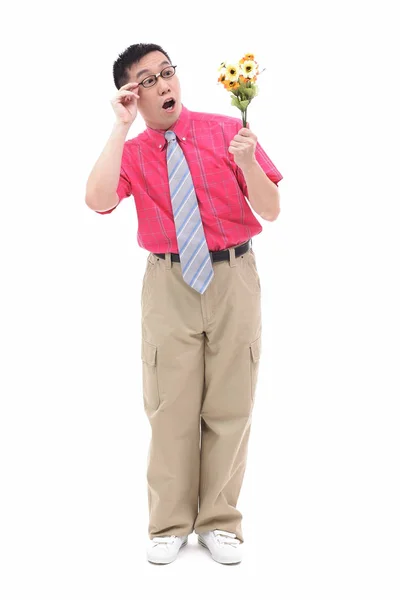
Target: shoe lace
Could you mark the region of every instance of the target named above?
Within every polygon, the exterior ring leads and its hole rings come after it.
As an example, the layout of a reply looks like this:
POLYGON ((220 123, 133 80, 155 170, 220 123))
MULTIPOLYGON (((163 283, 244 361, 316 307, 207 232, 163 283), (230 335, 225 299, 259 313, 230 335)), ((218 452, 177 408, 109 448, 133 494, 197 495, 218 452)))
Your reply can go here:
POLYGON ((214 534, 217 541, 220 545, 227 545, 231 546, 236 547, 241 543, 234 533, 229 532, 221 530, 214 530, 214 534))
POLYGON ((176 537, 177 536, 173 535, 171 536, 155 537, 152 539, 152 543, 155 545, 164 544, 169 544, 173 543, 176 537))

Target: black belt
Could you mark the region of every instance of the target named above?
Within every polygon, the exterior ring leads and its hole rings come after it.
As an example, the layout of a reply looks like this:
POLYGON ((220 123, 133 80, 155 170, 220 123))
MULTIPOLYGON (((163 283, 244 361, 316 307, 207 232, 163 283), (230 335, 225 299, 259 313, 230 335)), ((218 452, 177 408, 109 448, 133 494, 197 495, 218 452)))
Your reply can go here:
MULTIPOLYGON (((216 262, 224 260, 228 260, 230 256, 229 250, 227 248, 226 250, 210 251, 210 255, 212 262, 216 262)), ((237 257, 242 255, 249 250, 252 244, 252 240, 251 239, 239 246, 235 247, 235 256, 237 257)), ((171 253, 171 262, 180 262, 180 258, 179 254, 175 253, 171 253)), ((155 256, 165 259, 165 253, 154 253, 155 256)))

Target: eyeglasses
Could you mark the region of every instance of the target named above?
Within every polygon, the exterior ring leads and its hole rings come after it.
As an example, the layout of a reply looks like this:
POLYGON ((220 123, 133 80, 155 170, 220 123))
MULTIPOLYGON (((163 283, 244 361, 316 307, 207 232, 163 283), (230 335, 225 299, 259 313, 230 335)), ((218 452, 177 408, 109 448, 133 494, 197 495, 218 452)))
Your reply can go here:
POLYGON ((171 78, 175 73, 176 65, 174 66, 170 65, 170 66, 165 67, 161 72, 155 75, 152 75, 147 77, 141 82, 139 84, 146 88, 151 87, 155 84, 159 76, 160 76, 165 79, 171 78))

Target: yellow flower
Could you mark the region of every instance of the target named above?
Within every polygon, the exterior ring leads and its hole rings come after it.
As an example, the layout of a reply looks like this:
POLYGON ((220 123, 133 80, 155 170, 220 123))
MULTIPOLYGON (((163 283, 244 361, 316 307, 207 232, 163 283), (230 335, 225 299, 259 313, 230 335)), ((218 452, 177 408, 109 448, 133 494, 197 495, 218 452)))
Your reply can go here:
POLYGON ((244 76, 248 78, 252 78, 256 76, 257 74, 257 65, 255 61, 249 60, 245 60, 241 65, 241 72, 244 76))
POLYGON ((237 81, 239 77, 240 68, 239 65, 235 64, 227 64, 226 67, 225 78, 230 81, 237 81))

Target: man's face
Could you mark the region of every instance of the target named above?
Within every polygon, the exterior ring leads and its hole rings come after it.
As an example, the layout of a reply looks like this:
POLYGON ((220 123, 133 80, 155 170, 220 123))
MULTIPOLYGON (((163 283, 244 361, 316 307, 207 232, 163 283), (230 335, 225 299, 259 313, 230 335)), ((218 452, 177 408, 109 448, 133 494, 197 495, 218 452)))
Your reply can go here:
MULTIPOLYGON (((155 84, 151 87, 146 88, 140 85, 137 90, 140 97, 138 100, 138 110, 149 128, 167 130, 175 123, 179 116, 182 109, 180 84, 177 76, 175 73, 171 78, 165 79, 159 75, 155 84), (168 98, 172 98, 176 101, 171 112, 162 107, 168 98)), ((149 76, 158 74, 162 69, 171 64, 163 53, 155 51, 146 55, 137 63, 133 65, 130 70, 130 81, 139 83, 149 76)))

